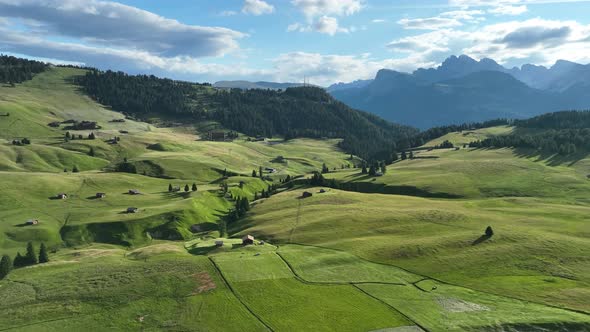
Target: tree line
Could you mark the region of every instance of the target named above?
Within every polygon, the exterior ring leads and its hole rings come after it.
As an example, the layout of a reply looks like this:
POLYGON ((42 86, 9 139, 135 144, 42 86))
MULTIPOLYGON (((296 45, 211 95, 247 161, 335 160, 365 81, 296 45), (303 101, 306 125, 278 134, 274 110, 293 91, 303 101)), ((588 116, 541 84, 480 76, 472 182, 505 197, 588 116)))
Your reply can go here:
POLYGON ((21 83, 31 79, 36 74, 42 72, 47 69, 48 65, 42 62, 24 59, 6 55, 0 55, 0 83, 6 83, 10 84, 21 83))
POLYGON ((0 280, 4 279, 11 272, 13 268, 18 268, 33 265, 40 263, 44 263, 49 262, 49 257, 47 248, 43 242, 41 244, 38 256, 36 250, 32 242, 28 242, 25 255, 21 255, 19 251, 13 260, 7 255, 3 255, 0 261, 0 280))
POLYGON ((414 128, 390 123, 374 115, 355 110, 334 99, 321 88, 313 87, 300 87, 283 90, 266 90, 258 89, 246 90, 234 89, 228 90, 212 89, 209 85, 177 81, 144 75, 129 75, 121 72, 90 70, 84 76, 78 77, 76 81, 88 95, 100 103, 110 106, 114 109, 141 118, 146 118, 151 115, 180 118, 187 120, 212 120, 221 123, 224 127, 253 136, 275 137, 280 136, 289 139, 298 137, 321 138, 343 138, 339 146, 347 152, 368 160, 382 160, 391 161, 394 154, 410 147, 414 137, 419 131, 414 128))
POLYGON ((469 146, 479 148, 498 148, 507 147, 531 149, 552 153, 557 153, 563 155, 573 154, 581 150, 590 151, 590 111, 563 111, 545 114, 525 120, 515 120, 514 124, 517 128, 512 134, 496 136, 479 141, 470 142, 469 146))

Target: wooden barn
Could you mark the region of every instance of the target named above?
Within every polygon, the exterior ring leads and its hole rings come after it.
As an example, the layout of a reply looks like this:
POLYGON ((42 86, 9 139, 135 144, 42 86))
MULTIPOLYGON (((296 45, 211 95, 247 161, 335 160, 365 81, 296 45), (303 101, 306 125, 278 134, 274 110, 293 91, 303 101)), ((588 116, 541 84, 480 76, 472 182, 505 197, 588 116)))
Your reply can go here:
POLYGON ((95 197, 98 198, 102 198, 106 197, 106 193, 96 193, 95 197))
POLYGON ((138 212, 138 208, 134 207, 128 207, 126 211, 128 213, 136 213, 138 212))
POLYGON ((55 196, 58 199, 67 199, 68 197, 69 196, 65 193, 60 193, 55 196))
POLYGON ((249 245, 254 244, 254 237, 251 235, 247 235, 242 238, 242 244, 245 245, 249 245))

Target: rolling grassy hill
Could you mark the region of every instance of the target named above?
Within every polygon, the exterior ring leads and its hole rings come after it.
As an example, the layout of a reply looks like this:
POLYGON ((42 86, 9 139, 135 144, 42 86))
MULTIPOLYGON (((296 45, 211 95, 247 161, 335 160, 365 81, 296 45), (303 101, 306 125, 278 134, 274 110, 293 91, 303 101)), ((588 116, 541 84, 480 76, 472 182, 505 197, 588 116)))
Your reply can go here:
MULTIPOLYGON (((338 149, 339 138, 249 141, 242 135, 232 142, 213 142, 202 139, 211 122, 160 128, 141 121, 110 122, 124 116, 92 101, 70 82, 84 70, 68 68, 52 68, 15 87, 0 87, 0 111, 11 114, 0 119, 0 254, 23 253, 27 242, 49 244, 51 262, 13 270, 0 284, 0 330, 20 331, 107 330, 272 331, 435 331, 590 330, 590 234, 587 226, 590 161, 584 155, 573 162, 542 159, 507 149, 447 149, 415 152, 416 159, 399 161, 387 167, 386 175, 372 178, 349 166, 360 161, 338 149), (229 239, 219 232, 238 196, 249 198, 288 176, 306 175, 326 165, 334 170, 325 177, 350 186, 349 191, 330 189, 324 194, 298 180, 293 189, 282 188, 279 194, 255 201, 245 218, 229 225, 229 239), (97 121, 96 139, 64 140, 65 126, 49 127, 48 122, 71 120, 97 121), (168 192, 168 184, 181 187, 197 183, 197 192, 168 192), (242 247, 240 237, 248 233, 257 236, 256 245, 242 247), (265 173, 265 180, 250 175, 261 167, 275 167, 276 173, 265 173), (125 160, 137 169, 137 173, 113 172, 125 160), (11 140, 29 137, 33 144, 16 147, 11 140), (481 235, 489 224, 496 232, 490 239, 481 235), (40 224, 27 227, 25 220, 39 218, 40 224), (299 199, 303 191, 313 191, 313 198, 299 199), (53 199, 61 191, 69 195, 65 200, 53 199), (224 181, 229 186, 227 195, 219 187, 224 181), (127 207, 138 207, 137 213, 126 213, 127 207), (128 195, 130 189, 138 189, 141 195, 128 195), (103 198, 94 198, 99 191, 108 194, 103 198), (115 136, 121 137, 116 145, 109 142, 115 136)), ((430 147, 448 139, 456 144, 511 132, 509 126, 448 134, 424 145, 430 147)), ((91 131, 69 130, 71 134, 87 136, 91 131)))

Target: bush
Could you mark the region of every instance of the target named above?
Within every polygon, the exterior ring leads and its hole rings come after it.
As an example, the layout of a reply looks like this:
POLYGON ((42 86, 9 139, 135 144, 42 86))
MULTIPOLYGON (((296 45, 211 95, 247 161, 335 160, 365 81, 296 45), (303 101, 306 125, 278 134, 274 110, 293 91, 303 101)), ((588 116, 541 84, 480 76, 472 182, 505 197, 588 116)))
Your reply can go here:
POLYGON ((493 228, 492 230, 491 226, 487 226, 486 230, 485 231, 485 235, 488 237, 492 237, 494 235, 493 228))

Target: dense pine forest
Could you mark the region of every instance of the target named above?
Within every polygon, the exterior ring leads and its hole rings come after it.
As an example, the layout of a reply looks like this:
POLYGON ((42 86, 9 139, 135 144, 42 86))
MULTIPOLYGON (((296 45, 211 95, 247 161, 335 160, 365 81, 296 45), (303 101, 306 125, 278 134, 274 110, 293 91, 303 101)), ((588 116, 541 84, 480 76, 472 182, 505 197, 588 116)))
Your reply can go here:
POLYGON ((154 115, 166 117, 171 116, 188 120, 214 120, 226 127, 252 136, 281 137, 288 139, 298 137, 323 138, 344 138, 339 146, 346 151, 366 159, 392 161, 396 158, 396 152, 410 147, 418 130, 410 127, 393 124, 367 113, 354 110, 342 103, 335 100, 321 88, 311 87, 289 88, 285 90, 223 90, 213 89, 209 84, 197 84, 141 75, 133 76, 118 72, 92 70, 76 80, 90 96, 99 102, 121 112, 141 118, 154 115))
POLYGON ((515 120, 513 124, 517 127, 513 134, 502 136, 497 136, 480 141, 470 143, 470 147, 498 148, 503 147, 509 147, 533 149, 551 153, 558 153, 564 155, 576 153, 579 150, 590 151, 590 111, 563 111, 561 112, 550 113, 524 120, 515 120))
POLYGON ((34 74, 44 71, 48 65, 42 62, 23 59, 5 55, 0 55, 0 83, 6 83, 11 84, 20 83, 31 79, 34 74))

